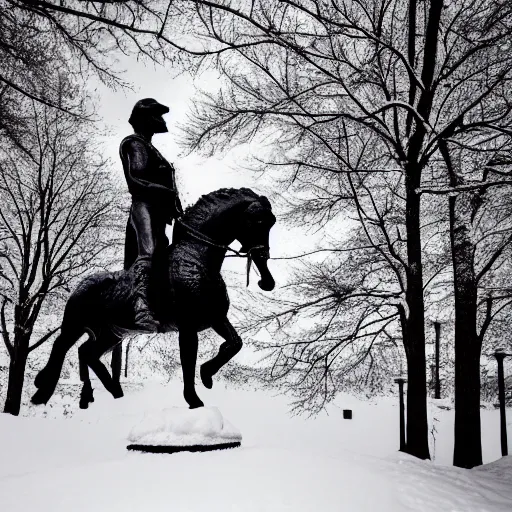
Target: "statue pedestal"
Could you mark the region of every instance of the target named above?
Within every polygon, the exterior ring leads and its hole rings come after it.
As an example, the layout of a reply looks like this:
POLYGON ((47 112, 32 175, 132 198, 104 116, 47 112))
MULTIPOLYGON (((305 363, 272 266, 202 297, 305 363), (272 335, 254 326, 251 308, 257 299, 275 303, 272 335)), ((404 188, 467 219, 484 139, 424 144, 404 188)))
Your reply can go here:
POLYGON ((163 409, 160 413, 153 413, 145 415, 141 422, 132 429, 128 437, 129 444, 126 449, 156 453, 172 453, 184 451, 207 451, 238 447, 241 443, 241 433, 226 420, 216 407, 203 407, 195 409, 175 408, 163 409))

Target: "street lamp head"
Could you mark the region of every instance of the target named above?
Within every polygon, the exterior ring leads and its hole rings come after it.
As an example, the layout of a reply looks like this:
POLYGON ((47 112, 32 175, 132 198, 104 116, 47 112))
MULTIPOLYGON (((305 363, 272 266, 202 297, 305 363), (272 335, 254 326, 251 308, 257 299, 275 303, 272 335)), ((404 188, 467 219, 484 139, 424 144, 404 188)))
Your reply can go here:
POLYGON ((394 379, 394 382, 398 384, 403 384, 407 382, 407 379, 403 376, 399 376, 394 379))
POLYGON ((494 355, 497 358, 504 358, 508 356, 512 356, 512 354, 506 352, 506 350, 504 347, 500 347, 495 350, 494 355))

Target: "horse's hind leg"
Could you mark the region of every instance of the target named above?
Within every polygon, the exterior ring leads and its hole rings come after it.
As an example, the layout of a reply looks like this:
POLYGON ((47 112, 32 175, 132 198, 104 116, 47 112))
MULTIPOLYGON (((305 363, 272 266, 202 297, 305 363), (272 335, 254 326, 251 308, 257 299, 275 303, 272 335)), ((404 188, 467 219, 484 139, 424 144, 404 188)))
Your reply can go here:
MULTIPOLYGON (((79 407, 82 409, 87 409, 90 403, 94 402, 93 390, 89 374, 89 368, 87 362, 83 356, 83 352, 80 346, 79 351, 79 371, 80 379, 83 383, 83 384, 80 396, 79 407)), ((91 330, 89 333, 90 337, 86 344, 91 340, 95 340, 96 339, 94 334, 91 330)))
POLYGON ((83 383, 82 389, 80 394, 79 407, 82 409, 87 409, 90 403, 94 402, 93 390, 89 375, 89 371, 87 363, 85 362, 83 358, 79 356, 79 367, 80 379, 83 383))
POLYGON ((31 399, 32 403, 37 404, 46 404, 53 394, 57 385, 65 358, 68 351, 77 341, 84 332, 82 329, 70 329, 68 324, 64 322, 61 327, 61 332, 54 342, 49 359, 46 365, 36 376, 34 383, 38 389, 31 399))
POLYGON ((225 339, 225 342, 221 344, 218 354, 215 357, 201 365, 200 372, 201 380, 206 388, 211 389, 213 385, 213 376, 240 351, 243 344, 240 337, 227 318, 220 322, 213 324, 212 327, 218 335, 225 339))
POLYGON ((86 409, 89 403, 94 401, 92 385, 89 376, 89 368, 91 368, 105 387, 115 398, 119 398, 123 396, 123 392, 120 384, 113 379, 104 364, 100 361, 100 357, 107 351, 120 342, 120 338, 116 335, 112 333, 106 333, 99 336, 91 336, 79 349, 79 355, 80 377, 83 383, 80 399, 80 408, 86 409))
POLYGON ((198 336, 195 329, 186 329, 180 327, 179 335, 180 358, 182 367, 184 390, 184 397, 186 401, 191 409, 202 407, 205 406, 198 396, 195 390, 195 374, 198 346, 198 336))

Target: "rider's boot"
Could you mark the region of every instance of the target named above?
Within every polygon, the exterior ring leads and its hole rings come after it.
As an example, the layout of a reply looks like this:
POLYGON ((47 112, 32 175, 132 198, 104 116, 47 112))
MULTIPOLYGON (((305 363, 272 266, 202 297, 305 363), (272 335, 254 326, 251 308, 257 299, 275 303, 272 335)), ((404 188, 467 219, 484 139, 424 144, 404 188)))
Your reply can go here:
POLYGON ((134 262, 132 270, 134 275, 135 293, 134 311, 135 313, 135 329, 154 333, 158 332, 160 326, 158 321, 155 319, 148 302, 148 292, 150 276, 151 262, 151 257, 140 257, 134 262))

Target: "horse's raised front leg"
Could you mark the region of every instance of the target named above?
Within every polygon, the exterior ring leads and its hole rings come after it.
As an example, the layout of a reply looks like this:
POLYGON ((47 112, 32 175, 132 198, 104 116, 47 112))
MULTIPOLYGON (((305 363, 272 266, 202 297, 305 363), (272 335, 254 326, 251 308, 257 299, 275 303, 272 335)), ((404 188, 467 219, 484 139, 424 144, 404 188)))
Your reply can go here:
POLYGON ((212 327, 218 335, 225 339, 225 342, 221 344, 218 354, 215 357, 201 365, 200 374, 203 385, 209 389, 211 389, 213 385, 213 376, 240 351, 243 344, 240 337, 227 318, 218 323, 215 323, 212 327))
POLYGON ((195 329, 179 327, 179 336, 180 358, 182 367, 184 390, 184 397, 186 401, 191 409, 202 407, 205 406, 198 396, 195 390, 195 374, 198 346, 198 336, 195 329))
POLYGON ((104 364, 100 361, 100 357, 120 341, 119 337, 113 334, 104 334, 98 337, 92 336, 79 348, 79 355, 80 377, 83 383, 83 386, 80 399, 80 408, 87 408, 89 403, 94 401, 91 383, 90 381, 88 368, 90 367, 94 372, 107 390, 111 393, 114 398, 120 398, 124 395, 120 384, 113 379, 104 364))

